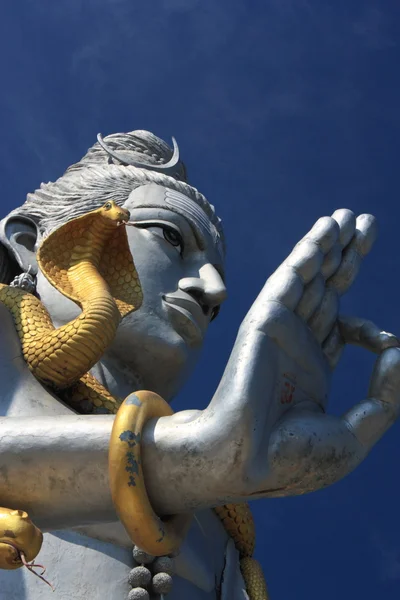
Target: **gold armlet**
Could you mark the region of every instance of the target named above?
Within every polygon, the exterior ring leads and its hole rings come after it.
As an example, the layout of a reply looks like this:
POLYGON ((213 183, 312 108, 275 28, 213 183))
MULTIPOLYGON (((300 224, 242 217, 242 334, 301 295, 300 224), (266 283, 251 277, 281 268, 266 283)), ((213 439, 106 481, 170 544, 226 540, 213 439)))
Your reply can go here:
POLYGON ((133 543, 144 551, 154 556, 170 555, 177 552, 187 531, 191 519, 191 515, 180 515, 168 517, 163 521, 156 515, 150 503, 145 486, 141 460, 141 445, 143 428, 150 419, 165 416, 171 416, 173 412, 169 405, 157 394, 147 391, 139 391, 129 395, 121 405, 115 419, 111 435, 109 451, 109 473, 110 485, 113 502, 119 517, 133 543))

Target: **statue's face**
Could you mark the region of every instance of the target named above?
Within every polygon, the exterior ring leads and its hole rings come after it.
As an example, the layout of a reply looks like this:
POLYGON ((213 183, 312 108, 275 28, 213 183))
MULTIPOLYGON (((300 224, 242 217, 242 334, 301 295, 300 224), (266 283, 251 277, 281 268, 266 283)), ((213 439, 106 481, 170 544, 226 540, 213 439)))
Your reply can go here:
MULTIPOLYGON (((134 190, 124 206, 131 214, 127 229, 129 244, 143 291, 143 303, 139 309, 125 317, 119 327, 113 344, 108 354, 124 368, 139 376, 141 385, 165 396, 171 396, 177 391, 195 364, 206 332, 211 320, 226 297, 226 291, 223 279, 223 259, 220 242, 216 236, 215 229, 199 206, 183 195, 154 184, 150 184, 134 190)), ((38 290, 42 300, 49 310, 56 325, 60 325, 74 318, 79 311, 76 306, 50 286, 40 273, 38 280, 38 290)))

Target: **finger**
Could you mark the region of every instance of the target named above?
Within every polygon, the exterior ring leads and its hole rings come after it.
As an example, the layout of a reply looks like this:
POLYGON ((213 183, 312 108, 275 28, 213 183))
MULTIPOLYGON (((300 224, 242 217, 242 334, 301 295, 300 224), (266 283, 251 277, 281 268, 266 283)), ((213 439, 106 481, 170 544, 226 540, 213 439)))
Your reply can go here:
POLYGON ((324 258, 324 254, 318 244, 308 238, 304 239, 296 245, 291 253, 282 265, 292 267, 301 278, 304 284, 306 284, 313 279, 320 270, 322 266, 324 258))
POLYGON ((263 312, 266 303, 273 301, 279 302, 291 310, 294 310, 303 294, 304 285, 302 279, 293 267, 283 263, 268 279, 264 287, 252 308, 251 311, 263 312))
POLYGON ((387 348, 400 346, 400 340, 394 335, 383 330, 372 322, 361 318, 346 316, 340 316, 338 322, 340 333, 346 344, 359 345, 368 350, 375 353, 380 353, 387 348))
POLYGON ((388 348, 380 354, 375 363, 370 382, 367 399, 354 406, 343 415, 342 420, 363 447, 364 456, 369 450, 382 436, 398 417, 400 412, 400 348, 388 348))
POLYGON ((321 267, 321 272, 324 278, 327 279, 333 275, 336 271, 340 265, 342 260, 342 250, 341 245, 338 243, 333 246, 333 247, 327 254, 325 257, 321 267))
POLYGON ((328 253, 334 245, 339 239, 340 230, 337 221, 329 217, 323 217, 318 220, 306 236, 302 239, 300 243, 304 240, 310 240, 318 245, 324 254, 328 253))
POLYGON ((323 217, 317 221, 310 231, 296 246, 289 256, 267 281, 258 299, 257 305, 261 305, 266 301, 277 301, 283 303, 287 308, 294 310, 302 297, 304 285, 314 277, 321 268, 323 257, 337 241, 339 234, 339 227, 336 221, 330 217, 323 217))
POLYGON ((369 388, 368 396, 382 401, 395 407, 398 413, 400 406, 400 348, 389 348, 384 351, 376 361, 369 388))
POLYGON ((306 322, 307 322, 320 304, 324 295, 325 289, 325 281, 321 274, 318 274, 310 283, 305 286, 303 294, 297 306, 295 311, 298 316, 306 322))
POLYGON ((341 264, 333 276, 327 282, 327 286, 335 288, 340 295, 346 292, 349 288, 358 274, 362 261, 365 256, 371 249, 376 238, 377 232, 376 219, 371 215, 361 215, 356 219, 357 227, 354 235, 350 243, 344 251, 341 264))
POLYGON ((373 245, 376 240, 378 231, 377 222, 374 216, 369 214, 362 214, 357 217, 356 224, 356 230, 354 238, 350 243, 350 245, 354 245, 355 250, 364 258, 370 251, 373 245))
POLYGON ((283 264, 292 267, 302 279, 305 284, 312 280, 320 270, 323 262, 325 254, 331 250, 337 241, 339 236, 339 228, 335 220, 330 217, 322 217, 317 221, 313 227, 307 234, 295 247, 283 264))
POLYGON ((318 342, 322 343, 328 335, 337 319, 337 316, 339 308, 339 300, 337 292, 334 288, 326 288, 323 298, 319 306, 308 322, 308 324, 318 342))
POLYGON ((356 218, 354 214, 351 210, 345 209, 338 209, 332 214, 332 218, 336 220, 339 225, 340 229, 339 241, 342 248, 346 247, 350 242, 355 232, 356 226, 356 218))
POLYGON ((338 323, 335 323, 331 331, 323 343, 322 348, 323 353, 325 356, 332 371, 334 369, 339 361, 345 346, 345 341, 341 335, 338 323))

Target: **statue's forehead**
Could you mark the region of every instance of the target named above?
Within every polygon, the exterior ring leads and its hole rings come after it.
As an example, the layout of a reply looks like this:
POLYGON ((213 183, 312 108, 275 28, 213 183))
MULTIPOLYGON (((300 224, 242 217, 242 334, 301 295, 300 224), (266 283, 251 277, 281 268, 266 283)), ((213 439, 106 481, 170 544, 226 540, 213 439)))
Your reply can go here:
POLYGON ((223 246, 220 235, 215 226, 202 209, 196 202, 181 192, 155 184, 148 184, 137 188, 133 190, 124 206, 129 210, 133 210, 140 207, 162 207, 169 208, 181 214, 190 221, 198 228, 205 238, 211 237, 220 255, 222 262, 224 257, 223 246))

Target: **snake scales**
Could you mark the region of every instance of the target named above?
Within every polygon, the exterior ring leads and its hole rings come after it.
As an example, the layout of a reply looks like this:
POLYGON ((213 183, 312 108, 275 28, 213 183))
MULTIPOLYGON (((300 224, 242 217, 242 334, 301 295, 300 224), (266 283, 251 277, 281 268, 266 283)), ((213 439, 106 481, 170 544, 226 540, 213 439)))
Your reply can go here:
MULTIPOLYGON (((43 242, 37 253, 38 265, 51 284, 81 307, 82 313, 72 321, 59 328, 55 329, 48 312, 40 300, 22 289, 0 284, 0 300, 11 312, 20 340, 24 358, 36 378, 53 389, 76 411, 83 414, 100 412, 117 413, 122 400, 113 396, 88 372, 101 357, 113 339, 122 318, 140 307, 142 300, 142 291, 129 247, 124 224, 129 218, 129 212, 109 201, 102 207, 68 222, 50 234, 43 242)), ((248 504, 228 504, 215 509, 227 532, 233 539, 241 557, 241 567, 250 600, 267 600, 268 596, 260 565, 252 557, 255 540, 254 524, 248 504)), ((10 555, 10 539, 2 535, 1 516, 10 514, 9 509, 0 509, 0 568, 16 568, 21 566, 21 554, 34 558, 27 547, 22 554, 12 545, 10 555), (2 551, 5 557, 2 562, 2 551)))

